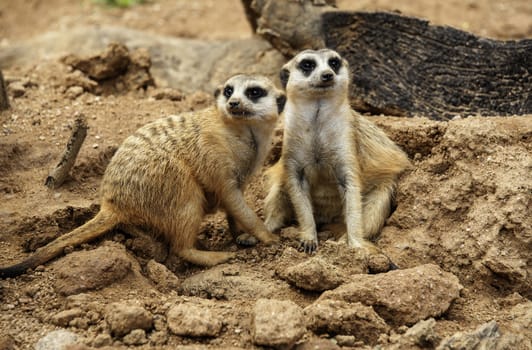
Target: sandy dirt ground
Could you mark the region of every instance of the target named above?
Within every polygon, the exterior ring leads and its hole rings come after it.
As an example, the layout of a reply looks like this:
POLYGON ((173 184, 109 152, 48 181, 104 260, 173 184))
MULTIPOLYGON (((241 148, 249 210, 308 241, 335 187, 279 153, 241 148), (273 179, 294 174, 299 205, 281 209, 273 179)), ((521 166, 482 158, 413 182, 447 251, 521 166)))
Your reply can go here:
MULTIPOLYGON (((364 296, 361 303, 372 306, 383 319, 379 327, 352 336, 339 328, 320 331, 308 326, 296 342, 301 349, 338 347, 360 349, 435 348, 440 341, 458 332, 470 332, 491 321, 497 322, 500 334, 513 336, 506 339, 508 349, 526 349, 531 340, 532 156, 532 116, 459 118, 449 122, 436 122, 421 117, 405 119, 391 116, 368 116, 408 153, 414 167, 400 177, 397 194, 398 208, 388 220, 377 244, 402 270, 433 264, 458 278, 461 290, 442 311, 419 316, 419 320, 435 317, 434 327, 425 333, 433 340, 409 343, 403 336, 418 320, 400 322, 364 296)), ((293 251, 295 227, 282 230, 281 246, 244 248, 234 243, 222 215, 207 217, 198 241, 206 249, 236 251, 237 259, 216 269, 202 269, 165 255, 164 246, 117 230, 23 276, 0 281, 0 349, 31 349, 50 332, 62 329, 78 336, 79 349, 90 347, 157 349, 261 348, 254 335, 258 299, 289 301, 308 314, 322 291, 309 291, 279 266, 296 265, 306 258, 293 251), (222 314, 221 328, 212 334, 193 335, 176 332, 170 316, 174 306, 191 304, 222 314), (151 321, 122 331, 112 321, 113 308, 141 308, 151 321)), ((212 96, 202 92, 156 96, 156 87, 136 90, 119 89, 118 93, 100 94, 67 89, 71 68, 57 59, 3 69, 8 84, 12 109, 0 112, 0 266, 15 263, 55 237, 80 225, 97 213, 99 184, 108 161, 123 139, 143 124, 163 116, 203 108, 213 103, 212 96), (43 185, 50 170, 58 163, 78 114, 86 115, 90 130, 69 178, 59 189, 50 190, 43 185)), ((253 35, 238 0, 211 1, 155 0, 130 8, 110 8, 87 1, 48 0, 10 1, 0 1, 0 49, 47 31, 67 30, 76 25, 117 25, 164 35, 217 40, 246 38, 253 35)), ((360 1, 338 0, 340 9, 399 11, 406 15, 422 17, 435 24, 452 26, 482 36, 504 40, 532 37, 532 2, 524 0, 415 1, 397 0, 360 1)), ((254 209, 262 216, 263 181, 258 175, 245 195, 254 209)), ((347 264, 337 262, 340 249, 323 249, 322 258, 339 268, 341 276, 355 274, 347 264)), ((359 273, 371 272, 371 264, 353 252, 353 266, 363 261, 359 273)), ((327 232, 321 232, 320 245, 326 246, 327 232)), ((122 316, 122 323, 143 317, 122 316)), ((397 285, 405 284, 404 276, 397 276, 397 285)), ((202 327, 192 322, 194 330, 202 327)))

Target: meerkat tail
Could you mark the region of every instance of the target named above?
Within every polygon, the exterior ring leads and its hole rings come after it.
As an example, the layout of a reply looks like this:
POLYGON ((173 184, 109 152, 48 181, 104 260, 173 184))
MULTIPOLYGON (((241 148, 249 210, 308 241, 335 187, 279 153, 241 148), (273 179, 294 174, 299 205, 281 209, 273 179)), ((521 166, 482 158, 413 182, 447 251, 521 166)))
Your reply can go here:
POLYGON ((389 180, 378 185, 364 197, 363 206, 364 229, 363 232, 364 238, 371 240, 377 236, 384 225, 385 221, 390 215, 392 211, 392 203, 395 192, 395 181, 389 180))
POLYGON ((15 277, 24 273, 29 269, 39 266, 62 254, 65 248, 71 246, 77 246, 95 239, 99 237, 114 227, 119 223, 119 219, 113 212, 103 209, 95 217, 87 222, 83 225, 66 234, 59 237, 55 240, 47 245, 38 249, 35 253, 20 263, 10 266, 0 268, 0 278, 6 278, 15 277))

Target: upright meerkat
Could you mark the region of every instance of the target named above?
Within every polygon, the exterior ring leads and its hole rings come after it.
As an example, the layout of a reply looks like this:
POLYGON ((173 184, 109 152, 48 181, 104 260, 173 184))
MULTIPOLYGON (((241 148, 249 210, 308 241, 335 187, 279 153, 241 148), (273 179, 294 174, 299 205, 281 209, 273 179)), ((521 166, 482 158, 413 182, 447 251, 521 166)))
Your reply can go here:
POLYGON ((232 225, 236 224, 264 243, 276 241, 278 237, 270 233, 258 216, 245 202, 243 192, 249 178, 263 163, 271 146, 271 139, 278 117, 284 106, 285 95, 276 89, 269 79, 259 76, 237 75, 227 80, 222 88, 215 92, 217 106, 200 111, 171 116, 151 122, 138 130, 124 141, 111 160, 104 174, 101 187, 101 208, 95 217, 80 227, 60 237, 48 245, 41 248, 21 263, 8 267, 0 268, 0 277, 13 277, 44 263, 61 254, 66 246, 76 246, 96 238, 118 225, 132 231, 140 228, 163 238, 168 242, 171 252, 192 263, 205 266, 211 266, 228 260, 236 254, 228 252, 200 251, 194 247, 204 215, 220 207, 225 210, 232 225))
POLYGON ((295 216, 300 226, 301 249, 312 253, 317 247, 317 224, 341 224, 346 229, 348 246, 372 248, 369 240, 378 234, 390 213, 397 177, 410 163, 406 154, 386 136, 383 131, 351 109, 348 98, 349 76, 348 63, 333 50, 324 49, 319 51, 307 50, 300 53, 282 67, 280 75, 281 81, 286 90, 287 100, 284 112, 285 122, 281 159, 266 174, 269 190, 265 203, 266 227, 271 231, 275 231, 295 216))

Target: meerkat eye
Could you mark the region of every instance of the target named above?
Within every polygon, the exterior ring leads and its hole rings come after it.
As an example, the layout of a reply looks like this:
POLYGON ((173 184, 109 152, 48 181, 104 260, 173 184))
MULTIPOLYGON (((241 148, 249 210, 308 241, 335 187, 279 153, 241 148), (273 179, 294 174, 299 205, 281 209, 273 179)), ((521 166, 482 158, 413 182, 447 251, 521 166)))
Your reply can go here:
POLYGON ((226 98, 230 98, 233 93, 233 87, 229 85, 224 88, 223 94, 226 98))
POLYGON ((301 71, 306 74, 308 74, 313 71, 316 66, 316 62, 314 60, 308 59, 303 59, 299 64, 298 66, 301 71))
POLYGON ((246 88, 245 94, 250 100, 255 101, 262 97, 264 97, 267 95, 267 91, 266 90, 262 88, 257 86, 258 87, 251 87, 247 89, 246 88))
POLYGON ((338 73, 339 69, 341 68, 342 64, 340 59, 336 57, 332 57, 334 58, 330 58, 328 62, 329 66, 336 72, 334 73, 338 73))

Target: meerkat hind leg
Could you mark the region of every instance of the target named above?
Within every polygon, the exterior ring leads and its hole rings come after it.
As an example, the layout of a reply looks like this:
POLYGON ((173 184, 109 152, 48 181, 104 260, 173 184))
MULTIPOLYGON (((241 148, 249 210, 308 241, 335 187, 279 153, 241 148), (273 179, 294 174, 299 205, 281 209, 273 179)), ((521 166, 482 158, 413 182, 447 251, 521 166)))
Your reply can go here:
POLYGON ((195 216, 190 214, 188 222, 182 224, 181 229, 184 236, 180 247, 176 249, 178 256, 187 261, 196 265, 209 267, 225 262, 237 255, 231 252, 205 251, 195 248, 196 238, 200 228, 202 215, 195 216))
POLYGON ((183 259, 196 265, 210 267, 227 261, 236 256, 236 253, 230 252, 204 251, 194 248, 182 249, 178 254, 183 259))
POLYGON ((283 186, 279 171, 279 165, 275 164, 273 168, 268 171, 267 175, 269 178, 270 188, 267 195, 264 200, 265 226, 271 233, 281 228, 289 220, 294 217, 293 209, 288 195, 283 188, 283 186))

